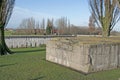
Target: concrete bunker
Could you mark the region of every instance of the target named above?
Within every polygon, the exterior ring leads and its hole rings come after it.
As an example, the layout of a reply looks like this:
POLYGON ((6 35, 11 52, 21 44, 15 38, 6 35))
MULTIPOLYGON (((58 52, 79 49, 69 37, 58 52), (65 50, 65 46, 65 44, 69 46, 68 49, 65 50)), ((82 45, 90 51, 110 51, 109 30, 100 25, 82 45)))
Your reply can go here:
POLYGON ((81 42, 81 41, 77 39, 65 38, 57 38, 53 39, 47 42, 46 53, 46 60, 63 65, 70 68, 74 69, 78 71, 81 71, 85 73, 97 72, 98 71, 114 69, 120 67, 120 43, 116 43, 112 42, 108 43, 107 42, 95 43, 96 44, 91 43, 87 43, 81 42))

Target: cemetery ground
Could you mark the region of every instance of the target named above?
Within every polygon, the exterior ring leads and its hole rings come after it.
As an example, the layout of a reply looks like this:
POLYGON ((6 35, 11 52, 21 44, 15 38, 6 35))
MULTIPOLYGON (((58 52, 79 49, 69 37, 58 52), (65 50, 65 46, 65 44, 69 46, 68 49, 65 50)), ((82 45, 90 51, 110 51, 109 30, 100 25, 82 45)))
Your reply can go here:
POLYGON ((5 31, 5 36, 8 36, 13 35, 14 31, 5 31))
POLYGON ((17 53, 10 55, 0 56, 0 80, 118 80, 120 77, 120 69, 116 69, 112 70, 98 72, 86 75, 85 75, 81 73, 70 69, 53 63, 49 62, 45 60, 46 49, 45 46, 41 46, 43 47, 33 48, 27 48, 11 49, 17 53))

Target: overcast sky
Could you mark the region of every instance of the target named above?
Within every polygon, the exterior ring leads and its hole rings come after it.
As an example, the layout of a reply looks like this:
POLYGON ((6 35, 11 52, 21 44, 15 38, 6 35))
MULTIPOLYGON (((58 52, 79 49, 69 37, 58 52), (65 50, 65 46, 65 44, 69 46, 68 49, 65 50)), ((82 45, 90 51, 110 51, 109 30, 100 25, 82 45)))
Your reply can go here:
MULTIPOLYGON (((70 19, 71 23, 78 26, 88 26, 88 22, 90 14, 89 8, 87 0, 16 0, 15 5, 12 16, 11 17, 11 18, 7 27, 11 28, 15 28, 18 27, 21 21, 26 18, 32 17, 36 19, 37 21, 41 21, 43 17, 44 18, 46 19, 48 18, 52 18, 56 19, 65 16, 63 17, 68 17, 66 18, 70 19)), ((120 30, 120 28, 118 28, 118 24, 115 29, 118 30, 120 30)))

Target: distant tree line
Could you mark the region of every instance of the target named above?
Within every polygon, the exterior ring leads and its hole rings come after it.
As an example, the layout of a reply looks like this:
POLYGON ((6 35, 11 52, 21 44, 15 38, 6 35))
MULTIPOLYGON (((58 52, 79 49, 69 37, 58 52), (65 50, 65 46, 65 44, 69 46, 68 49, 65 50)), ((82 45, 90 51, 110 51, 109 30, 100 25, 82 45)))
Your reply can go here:
POLYGON ((95 27, 94 19, 93 16, 90 16, 89 22, 88 26, 76 26, 73 24, 71 24, 69 19, 66 18, 68 17, 62 17, 58 19, 54 20, 55 19, 47 19, 47 20, 46 22, 44 18, 40 21, 42 22, 36 21, 32 16, 31 18, 23 19, 19 26, 15 31, 14 34, 17 35, 75 35, 79 34, 86 35, 96 35, 101 34, 101 28, 99 28, 95 27))
POLYGON ((37 21, 35 21, 35 19, 31 17, 32 18, 23 19, 19 26, 15 31, 14 34, 19 35, 39 35, 37 34, 42 35, 43 35, 45 30, 45 21, 43 18, 41 23, 37 21))

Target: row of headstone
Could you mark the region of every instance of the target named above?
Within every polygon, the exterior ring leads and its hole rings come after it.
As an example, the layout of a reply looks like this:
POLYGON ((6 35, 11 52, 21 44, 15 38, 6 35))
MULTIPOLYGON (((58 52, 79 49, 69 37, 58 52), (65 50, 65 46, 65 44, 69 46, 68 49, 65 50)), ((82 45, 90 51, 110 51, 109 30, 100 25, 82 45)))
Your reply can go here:
POLYGON ((20 37, 22 38, 14 37, 10 37, 5 39, 6 43, 9 48, 15 48, 28 47, 38 47, 43 44, 46 44, 46 41, 50 40, 52 38, 48 38, 36 37, 31 38, 33 37, 20 37))
POLYGON ((12 36, 6 36, 5 39, 6 43, 9 48, 15 48, 28 47, 38 47, 44 44, 46 44, 47 41, 53 39, 51 38, 60 37, 76 37, 73 35, 46 35, 38 36, 34 36, 28 35, 30 36, 26 35, 23 36, 19 35, 16 35, 12 36))

